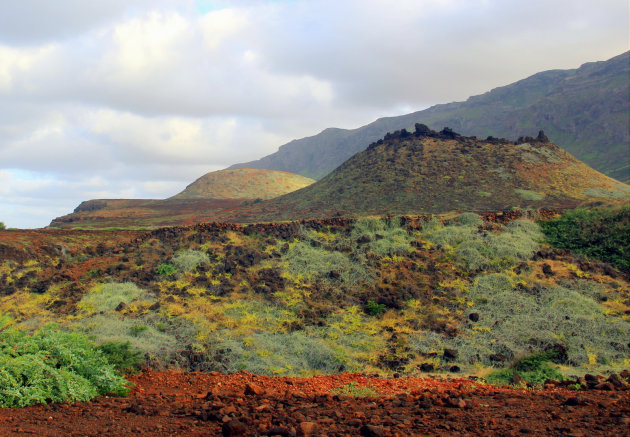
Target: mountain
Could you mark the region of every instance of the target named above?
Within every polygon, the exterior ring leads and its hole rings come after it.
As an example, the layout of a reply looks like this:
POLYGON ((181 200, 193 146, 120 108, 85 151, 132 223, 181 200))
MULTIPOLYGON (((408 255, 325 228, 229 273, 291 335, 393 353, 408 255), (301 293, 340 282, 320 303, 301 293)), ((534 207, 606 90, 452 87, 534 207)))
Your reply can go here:
POLYGON ((521 133, 539 128, 544 130, 553 142, 598 171, 624 182, 630 182, 630 51, 606 61, 587 63, 577 69, 544 71, 512 84, 494 89, 484 94, 471 97, 466 101, 437 105, 425 110, 397 117, 381 118, 365 126, 351 130, 330 128, 314 136, 292 141, 280 147, 278 152, 256 161, 235 165, 230 168, 250 167, 289 171, 317 179, 321 178, 349 158, 389 132, 405 128, 409 129, 419 122, 436 129, 448 126, 466 135, 504 137, 514 139, 521 133))
POLYGON ((200 222, 212 217, 221 211, 238 207, 244 203, 254 203, 279 196, 309 185, 315 181, 303 176, 281 171, 258 169, 233 169, 207 173, 188 186, 180 193, 168 199, 161 200, 153 199, 100 199, 84 201, 70 214, 54 219, 49 226, 60 228, 72 228, 147 227, 180 225, 200 222))
POLYGON ((417 124, 413 134, 404 130, 390 134, 357 154, 315 184, 272 200, 218 214, 221 220, 242 221, 267 221, 330 217, 338 215, 362 216, 369 215, 444 213, 451 211, 494 211, 512 208, 572 208, 583 205, 626 202, 630 195, 630 187, 594 170, 551 142, 541 130, 537 138, 523 137, 514 142, 490 137, 483 139, 463 136, 448 128, 438 132, 430 130, 426 125, 417 124))
POLYGON ((196 198, 229 199, 270 199, 296 190, 312 184, 315 180, 296 174, 283 171, 278 171, 245 168, 241 169, 229 169, 207 173, 189 185, 180 193, 170 199, 192 199, 196 198))

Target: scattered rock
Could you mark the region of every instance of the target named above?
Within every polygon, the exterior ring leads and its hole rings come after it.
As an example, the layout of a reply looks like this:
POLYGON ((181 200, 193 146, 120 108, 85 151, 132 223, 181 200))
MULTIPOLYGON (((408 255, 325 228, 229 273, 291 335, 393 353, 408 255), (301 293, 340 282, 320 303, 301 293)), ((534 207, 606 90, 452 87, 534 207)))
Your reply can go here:
POLYGON ((366 424, 361 427, 359 431, 361 436, 366 437, 383 437, 386 435, 385 430, 382 426, 373 425, 369 424, 366 424))

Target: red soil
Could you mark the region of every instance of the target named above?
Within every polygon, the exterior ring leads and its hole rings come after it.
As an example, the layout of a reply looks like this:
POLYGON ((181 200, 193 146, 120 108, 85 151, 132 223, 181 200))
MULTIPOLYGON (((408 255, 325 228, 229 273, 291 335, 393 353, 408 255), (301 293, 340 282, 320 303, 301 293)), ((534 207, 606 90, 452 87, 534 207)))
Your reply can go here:
POLYGON ((630 391, 608 391, 592 390, 577 392, 558 388, 543 390, 512 389, 477 384, 467 379, 439 380, 411 378, 389 379, 371 378, 358 374, 345 374, 307 378, 273 378, 243 373, 226 375, 218 374, 164 372, 149 372, 130 378, 136 385, 130 397, 101 397, 91 402, 0 410, 0 435, 13 436, 31 435, 42 436, 152 435, 161 436, 173 435, 192 436, 239 435, 247 436, 274 435, 381 436, 450 435, 556 435, 569 436, 630 435, 630 391), (330 391, 351 382, 372 387, 382 394, 377 398, 352 398, 333 395, 330 391))

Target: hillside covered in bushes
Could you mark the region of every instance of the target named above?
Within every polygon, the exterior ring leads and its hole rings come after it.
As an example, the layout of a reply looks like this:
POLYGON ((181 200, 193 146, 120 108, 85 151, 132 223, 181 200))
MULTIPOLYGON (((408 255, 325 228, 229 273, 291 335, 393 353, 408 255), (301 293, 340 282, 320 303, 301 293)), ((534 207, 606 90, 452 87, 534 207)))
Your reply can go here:
POLYGON ((629 278, 622 264, 608 264, 595 253, 582 255, 562 247, 550 229, 560 221, 537 221, 543 212, 506 211, 498 214, 337 219, 254 225, 208 224, 119 233, 104 231, 1 231, 0 250, 4 257, 0 269, 0 311, 11 316, 21 330, 34 330, 54 321, 62 330, 82 332, 98 343, 127 344, 141 352, 145 367, 229 372, 242 370, 271 375, 308 375, 346 371, 410 374, 445 372, 483 375, 509 366, 524 357, 553 351, 554 369, 562 373, 582 373, 627 367, 630 359, 629 278))

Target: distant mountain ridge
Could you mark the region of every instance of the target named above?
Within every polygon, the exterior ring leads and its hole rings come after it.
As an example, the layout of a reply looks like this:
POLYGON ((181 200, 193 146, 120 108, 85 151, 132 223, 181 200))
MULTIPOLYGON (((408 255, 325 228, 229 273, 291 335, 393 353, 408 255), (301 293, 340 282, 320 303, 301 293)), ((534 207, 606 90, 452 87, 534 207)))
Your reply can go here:
POLYGON ((551 141, 597 170, 623 182, 630 182, 630 51, 605 61, 586 63, 577 69, 544 71, 509 85, 496 88, 484 94, 471 97, 467 101, 443 104, 402 116, 382 118, 362 127, 353 130, 329 128, 314 136, 292 141, 280 147, 277 152, 255 161, 235 165, 229 168, 261 168, 288 171, 319 180, 356 153, 366 148, 368 144, 381 138, 387 133, 405 128, 412 129, 415 123, 423 123, 434 129, 442 129, 445 125, 465 135, 505 137, 515 140, 520 133, 543 129, 551 141))
POLYGON ((626 202, 630 195, 630 187, 594 170, 551 142, 541 130, 537 137, 521 137, 516 141, 489 137, 483 140, 473 136, 463 136, 448 128, 436 133, 425 125, 417 124, 413 133, 403 130, 388 134, 382 139, 352 157, 319 181, 307 187, 271 200, 218 213, 216 219, 223 221, 253 222, 348 216, 438 214, 454 211, 497 211, 514 208, 535 209, 568 209, 576 207, 626 202))

